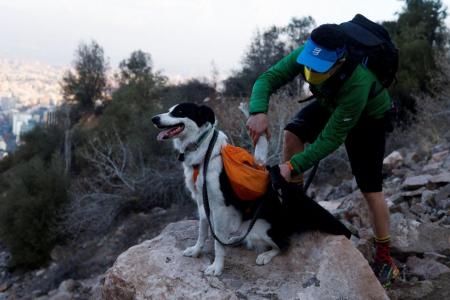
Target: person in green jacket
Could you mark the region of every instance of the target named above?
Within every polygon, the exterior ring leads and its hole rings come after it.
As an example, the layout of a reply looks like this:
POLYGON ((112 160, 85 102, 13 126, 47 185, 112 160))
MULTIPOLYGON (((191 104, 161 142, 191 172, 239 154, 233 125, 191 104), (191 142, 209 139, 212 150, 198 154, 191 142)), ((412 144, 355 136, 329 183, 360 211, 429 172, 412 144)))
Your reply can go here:
POLYGON ((267 112, 270 95, 297 76, 302 75, 309 84, 316 100, 298 112, 285 128, 283 154, 284 163, 279 165, 281 175, 289 182, 303 186, 303 178, 302 174, 337 148, 344 143, 356 181, 368 204, 371 216, 375 238, 375 252, 373 269, 383 286, 389 285, 393 279, 399 275, 399 271, 390 255, 389 212, 382 190, 382 164, 384 153, 386 133, 390 131, 389 112, 392 106, 391 100, 387 90, 381 85, 373 73, 361 63, 353 61, 346 50, 345 37, 339 26, 335 24, 324 24, 313 30, 307 42, 282 59, 268 70, 259 76, 254 85, 250 99, 250 116, 247 122, 247 129, 255 145, 262 133, 266 133, 269 137, 267 112))

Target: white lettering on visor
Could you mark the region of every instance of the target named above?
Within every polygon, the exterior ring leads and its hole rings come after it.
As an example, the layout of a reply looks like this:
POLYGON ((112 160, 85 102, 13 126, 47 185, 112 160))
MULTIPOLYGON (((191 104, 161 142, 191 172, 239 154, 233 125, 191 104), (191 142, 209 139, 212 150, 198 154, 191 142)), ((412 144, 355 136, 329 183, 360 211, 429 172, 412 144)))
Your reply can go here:
POLYGON ((318 56, 322 50, 321 48, 315 48, 312 52, 313 55, 318 56))

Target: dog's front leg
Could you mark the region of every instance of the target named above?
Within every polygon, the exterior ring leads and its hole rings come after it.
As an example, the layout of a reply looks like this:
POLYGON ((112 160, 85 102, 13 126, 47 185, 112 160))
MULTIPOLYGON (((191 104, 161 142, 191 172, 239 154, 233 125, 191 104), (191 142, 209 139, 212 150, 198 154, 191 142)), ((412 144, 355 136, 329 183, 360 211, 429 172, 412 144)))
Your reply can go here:
POLYGON ((183 254, 184 256, 193 257, 198 257, 200 254, 205 244, 208 234, 208 222, 206 218, 205 214, 203 210, 203 206, 202 206, 200 207, 199 208, 199 230, 198 237, 197 241, 195 245, 184 250, 183 254))
POLYGON ((225 247, 221 245, 218 241, 215 241, 214 247, 215 249, 215 255, 214 262, 210 265, 204 271, 205 275, 212 275, 217 276, 221 275, 224 267, 225 249, 225 247))
MULTIPOLYGON (((223 241, 227 241, 229 237, 231 228, 228 223, 231 219, 228 210, 224 207, 223 207, 213 209, 214 214, 212 219, 215 233, 218 238, 223 241)), ((224 267, 225 251, 225 247, 216 240, 215 241, 214 246, 215 256, 214 261, 211 265, 206 268, 205 273, 207 275, 212 275, 217 276, 221 275, 224 267)))

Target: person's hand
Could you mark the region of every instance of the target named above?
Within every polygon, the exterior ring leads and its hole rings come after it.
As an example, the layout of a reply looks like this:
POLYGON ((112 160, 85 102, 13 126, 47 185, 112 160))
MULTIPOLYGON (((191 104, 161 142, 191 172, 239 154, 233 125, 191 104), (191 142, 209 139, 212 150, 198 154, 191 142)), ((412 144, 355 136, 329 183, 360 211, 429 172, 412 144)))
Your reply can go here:
POLYGON ((264 133, 266 133, 268 140, 270 137, 270 133, 268 129, 268 119, 266 114, 264 113, 257 113, 259 114, 251 115, 248 119, 246 125, 246 126, 248 130, 254 146, 255 146, 260 136, 264 133))
POLYGON ((280 174, 287 182, 290 182, 291 178, 291 169, 287 163, 279 164, 280 174))

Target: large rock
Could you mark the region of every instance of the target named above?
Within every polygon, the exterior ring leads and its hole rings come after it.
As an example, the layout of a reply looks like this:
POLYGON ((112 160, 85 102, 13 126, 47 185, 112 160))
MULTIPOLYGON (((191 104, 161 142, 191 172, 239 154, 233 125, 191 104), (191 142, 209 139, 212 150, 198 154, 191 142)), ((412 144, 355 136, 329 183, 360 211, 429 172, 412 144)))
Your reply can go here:
POLYGON ((400 167, 403 163, 404 162, 404 158, 403 157, 399 151, 393 151, 393 152, 388 155, 388 156, 384 158, 383 163, 383 167, 389 170, 400 167))
POLYGON ((450 172, 446 171, 436 175, 431 178, 430 177, 430 182, 437 185, 444 185, 450 183, 450 172))
POLYGON ((422 253, 429 252, 448 253, 450 250, 450 228, 446 228, 433 223, 422 223, 415 220, 406 218, 404 214, 400 213, 395 213, 391 215, 391 227, 392 247, 397 251, 407 253, 422 253))
POLYGON ((367 262, 345 237, 324 235, 319 233, 309 233, 293 237, 291 246, 287 252, 274 258, 272 262, 264 266, 255 265, 256 253, 242 248, 229 248, 223 275, 216 277, 205 276, 202 271, 212 260, 211 241, 208 242, 207 254, 197 258, 183 257, 181 253, 184 248, 193 244, 197 233, 197 221, 184 221, 171 224, 157 237, 130 248, 119 256, 112 268, 107 271, 102 292, 102 299, 231 299, 388 299, 387 295, 373 274, 367 262))
POLYGON ((413 190, 418 189, 422 187, 427 185, 432 176, 427 174, 425 175, 420 175, 411 177, 407 177, 402 186, 403 189, 408 190, 413 190))
POLYGON ((410 256, 407 261, 407 267, 409 268, 409 272, 414 275, 418 276, 425 279, 433 279, 438 277, 442 274, 446 273, 450 273, 450 268, 443 264, 436 261, 432 259, 421 259, 415 256, 410 256))
POLYGON ((449 150, 445 150, 433 154, 431 158, 432 161, 435 162, 440 162, 446 159, 449 155, 449 150))

